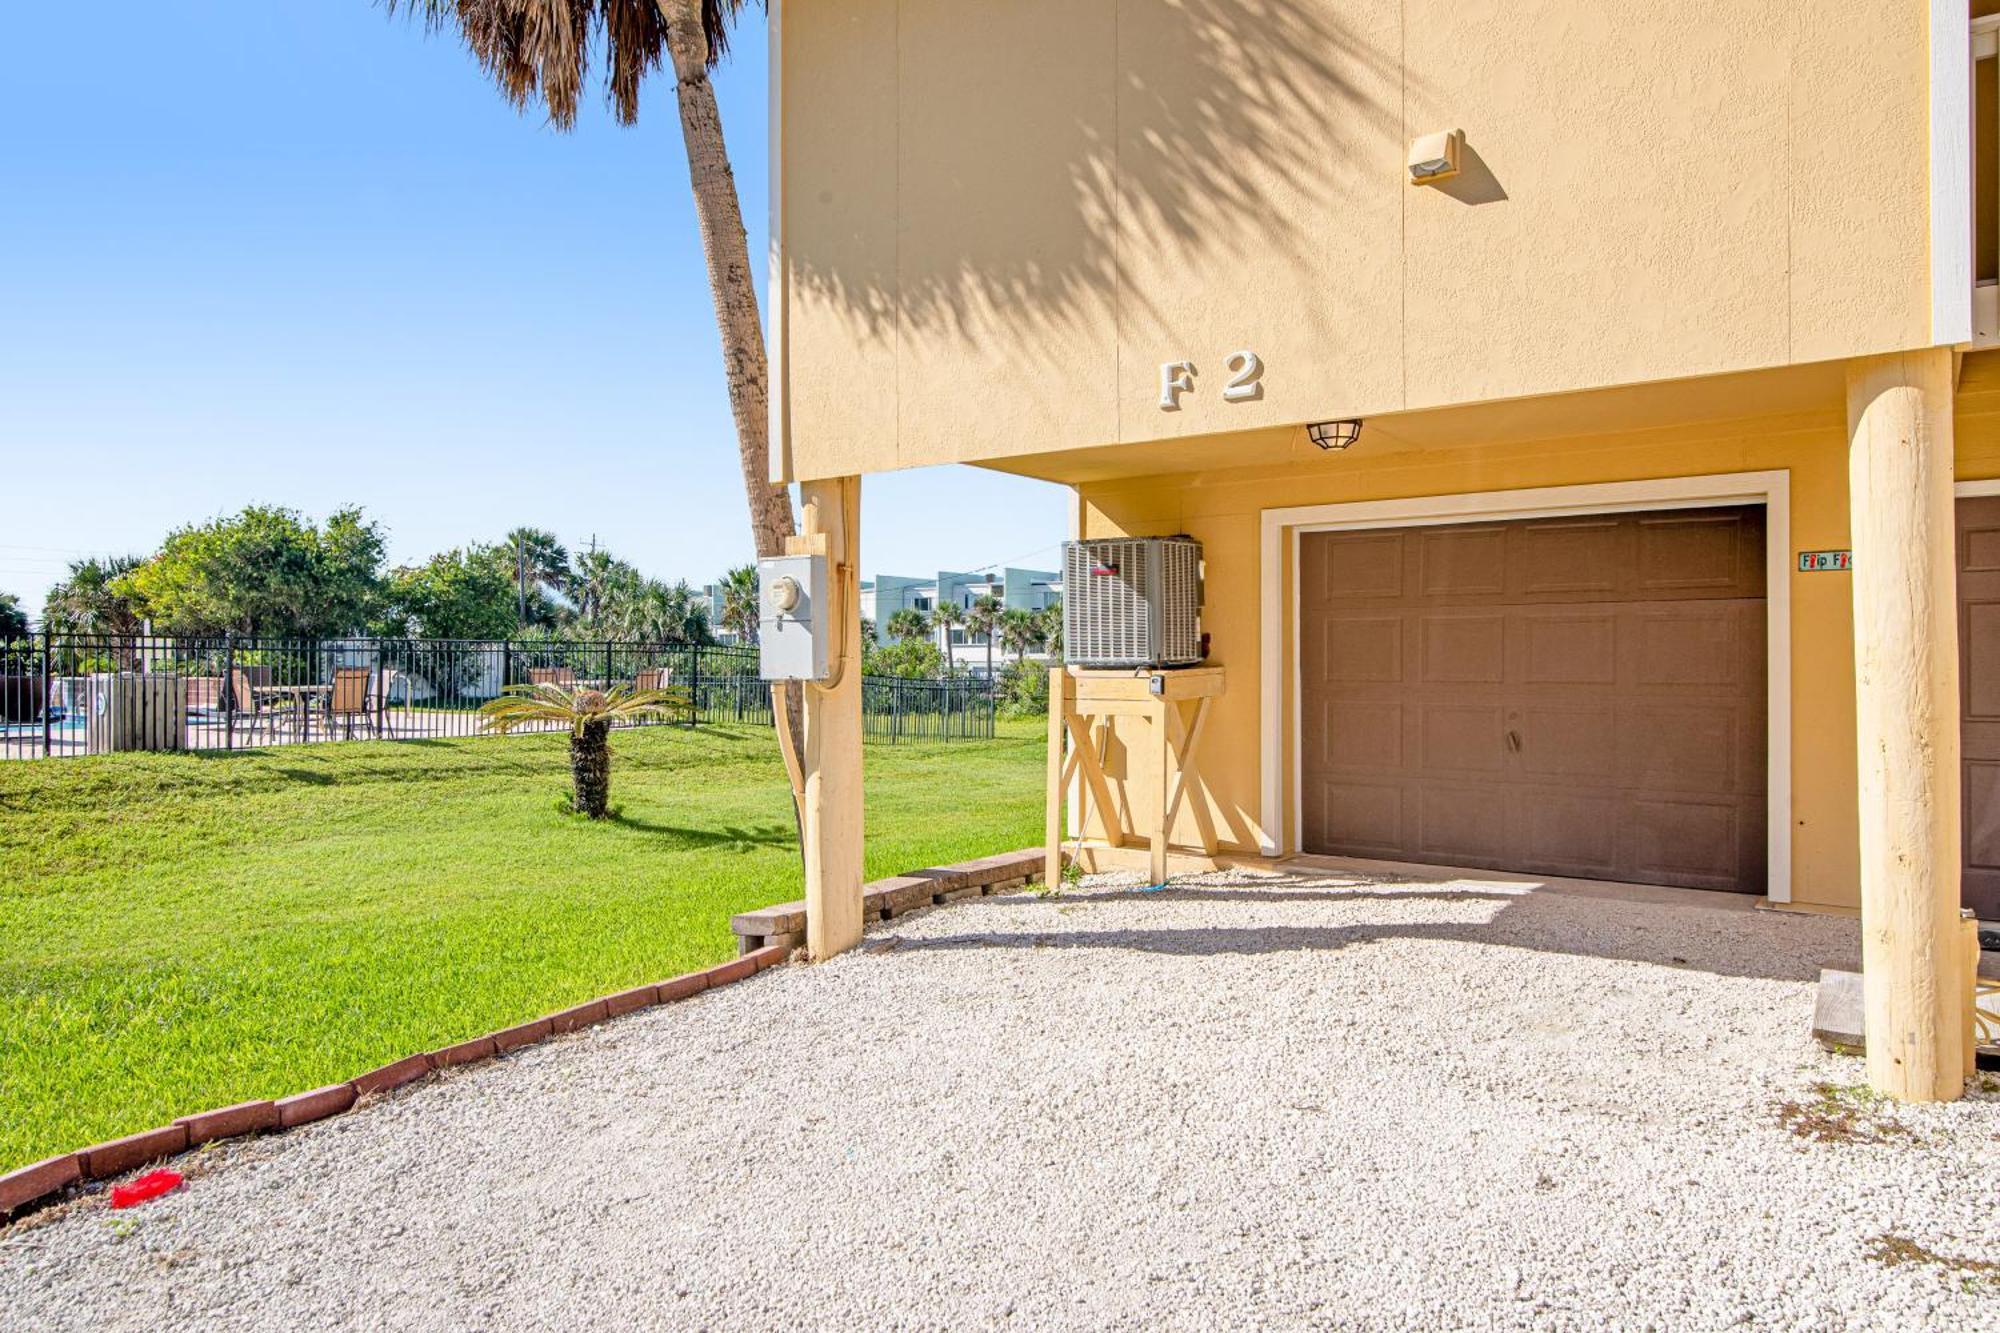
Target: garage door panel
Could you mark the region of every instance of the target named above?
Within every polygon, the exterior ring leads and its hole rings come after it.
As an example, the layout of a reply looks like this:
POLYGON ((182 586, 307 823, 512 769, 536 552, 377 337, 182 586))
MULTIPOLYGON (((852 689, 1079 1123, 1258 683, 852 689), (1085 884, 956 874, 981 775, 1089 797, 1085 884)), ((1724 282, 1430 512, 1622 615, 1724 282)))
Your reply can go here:
POLYGON ((1620 773, 1618 711, 1609 701, 1597 706, 1536 705, 1520 709, 1516 730, 1520 737, 1519 766, 1522 773, 1538 781, 1553 778, 1591 779, 1613 784, 1620 773))
POLYGON ((1982 721, 2000 719, 2000 602, 1974 602, 1964 607, 1961 633, 1964 640, 1962 655, 1968 680, 1965 690, 1965 714, 1968 720, 1982 721))
MULTIPOLYGON (((1619 784, 1635 790, 1742 795, 1756 789, 1742 776, 1744 718, 1738 709, 1722 704, 1680 706, 1644 703, 1621 709, 1619 784)), ((1763 727, 1759 718, 1756 753, 1761 754, 1763 727)))
POLYGON ((1503 864, 1511 859, 1507 789, 1497 785, 1446 784, 1427 782, 1418 789, 1417 849, 1424 859, 1467 864, 1503 864))
MULTIPOLYGON (((1993 524, 1991 519, 1975 516, 1971 522, 1962 526, 1959 536, 1960 570, 1965 574, 2000 572, 2000 524, 1993 524)), ((1969 502, 1960 501, 1961 509, 1969 502)))
POLYGON ((1747 665, 1740 618, 1731 603, 1714 602, 1682 608, 1636 612, 1634 634, 1637 650, 1636 682, 1643 685, 1741 685, 1747 665))
POLYGON ((1957 501, 1957 563, 1961 730, 1962 903, 1986 920, 2000 920, 2000 497, 1964 497, 1957 501))
POLYGON ((1329 589, 1338 586, 1341 602, 1396 600, 1404 597, 1406 535, 1401 532, 1317 533, 1305 543, 1301 553, 1302 596, 1309 602, 1325 599, 1329 589))
POLYGON ((1506 616, 1488 613, 1442 612, 1419 616, 1418 623, 1422 657, 1421 680, 1431 684, 1500 684, 1506 678, 1506 616))
POLYGON ((1328 769, 1357 769, 1399 773, 1404 767, 1403 743, 1404 707, 1398 702, 1359 701, 1350 703, 1328 702, 1322 710, 1323 723, 1318 730, 1321 761, 1328 769))
POLYGON ((1307 534, 1302 541, 1302 782, 1306 850, 1762 892, 1764 885, 1765 688, 1762 509, 1760 507, 1414 528, 1367 546, 1350 533, 1307 534), (1368 561, 1347 558, 1365 545, 1368 561))
MULTIPOLYGON (((1326 782, 1317 789, 1307 817, 1317 822, 1315 845, 1338 847, 1349 854, 1395 857, 1408 845, 1402 814, 1406 795, 1404 787, 1378 784, 1326 782)), ((1308 835, 1316 831, 1309 824, 1308 835)))
POLYGON ((1515 794, 1520 807, 1518 818, 1523 831, 1522 862, 1548 872, 1585 877, 1610 877, 1617 873, 1622 801, 1612 796, 1529 788, 1515 794))
POLYGON ((1349 617, 1330 618, 1325 624, 1319 656, 1327 682, 1338 684, 1375 683, 1400 683, 1403 679, 1403 621, 1401 617, 1349 617))
MULTIPOLYGON (((1734 592, 1740 583, 1747 525, 1740 513, 1690 510, 1639 519, 1635 590, 1643 594, 1662 597, 1683 596, 1696 591, 1726 594, 1734 592)), ((1755 556, 1762 563, 1762 542, 1759 530, 1755 556)))
POLYGON ((1420 530, 1417 538, 1420 570, 1418 587, 1426 598, 1476 598, 1497 596, 1505 591, 1505 546, 1508 532, 1502 526, 1482 528, 1436 528, 1420 530))
POLYGON ((1521 668, 1515 678, 1526 685, 1613 685, 1619 678, 1619 617, 1615 603, 1599 607, 1570 611, 1535 609, 1516 614, 1524 645, 1521 668))
POLYGON ((1504 709, 1498 705, 1427 703, 1419 705, 1422 768, 1427 773, 1480 771, 1497 774, 1503 770, 1506 759, 1504 709))
POLYGON ((1738 879, 1742 857, 1742 832, 1739 809, 1730 804, 1640 800, 1630 804, 1624 832, 1631 863, 1644 881, 1699 887, 1729 887, 1738 879))
POLYGON ((1966 764, 1965 771, 1968 821, 1965 830, 1967 866, 1984 870, 2000 870, 2000 762, 1981 760, 1966 764))
POLYGON ((1620 572, 1627 564, 1630 536, 1627 525, 1611 516, 1537 521, 1513 525, 1509 547, 1510 592, 1523 598, 1597 600, 1588 594, 1609 595, 1617 591, 1620 572))

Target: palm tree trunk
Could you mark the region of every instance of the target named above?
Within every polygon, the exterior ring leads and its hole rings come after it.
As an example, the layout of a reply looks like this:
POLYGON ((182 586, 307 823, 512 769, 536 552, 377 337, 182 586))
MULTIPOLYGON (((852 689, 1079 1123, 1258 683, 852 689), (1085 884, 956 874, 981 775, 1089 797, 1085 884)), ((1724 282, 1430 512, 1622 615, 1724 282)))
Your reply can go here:
POLYGON ((609 721, 598 720, 585 723, 580 731, 571 733, 570 752, 573 786, 572 806, 575 812, 593 819, 607 818, 610 777, 610 754, 608 744, 609 721))
MULTIPOLYGON (((768 367, 741 208, 709 72, 700 0, 656 0, 668 28, 680 119, 723 355, 755 550, 760 558, 785 554, 785 540, 797 531, 788 490, 771 482, 768 454, 768 367)), ((784 719, 799 752, 803 753, 802 692, 786 689, 784 719)))

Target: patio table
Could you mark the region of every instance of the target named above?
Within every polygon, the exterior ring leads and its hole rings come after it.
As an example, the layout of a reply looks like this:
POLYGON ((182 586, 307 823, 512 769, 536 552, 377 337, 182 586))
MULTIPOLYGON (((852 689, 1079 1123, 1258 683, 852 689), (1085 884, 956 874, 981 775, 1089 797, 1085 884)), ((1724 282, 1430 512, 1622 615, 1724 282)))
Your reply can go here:
POLYGON ((252 693, 260 700, 291 700, 295 708, 299 733, 302 740, 310 740, 310 721, 315 701, 322 698, 330 700, 333 688, 332 684, 305 684, 301 685, 257 685, 252 687, 252 693))

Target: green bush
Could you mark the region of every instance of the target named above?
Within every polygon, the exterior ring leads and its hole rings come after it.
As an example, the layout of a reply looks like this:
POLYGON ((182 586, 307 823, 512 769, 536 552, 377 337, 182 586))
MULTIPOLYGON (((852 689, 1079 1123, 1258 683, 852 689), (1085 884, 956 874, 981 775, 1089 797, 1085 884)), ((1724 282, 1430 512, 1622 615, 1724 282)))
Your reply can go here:
POLYGON ((1004 717, 1015 718, 1047 715, 1049 701, 1049 668, 1056 663, 1046 662, 1016 661, 1005 666, 1000 674, 997 699, 999 714, 1004 717))
POLYGON ((910 679, 935 680, 945 677, 948 673, 943 655, 936 644, 925 639, 907 639, 884 645, 867 647, 864 652, 863 670, 866 675, 910 679))

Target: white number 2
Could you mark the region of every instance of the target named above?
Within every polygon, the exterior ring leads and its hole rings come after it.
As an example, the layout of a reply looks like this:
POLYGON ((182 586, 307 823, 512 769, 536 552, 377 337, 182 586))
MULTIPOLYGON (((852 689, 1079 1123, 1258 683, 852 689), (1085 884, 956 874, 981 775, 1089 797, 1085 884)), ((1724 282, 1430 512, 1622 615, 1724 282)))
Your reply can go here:
POLYGON ((1254 351, 1243 350, 1234 353, 1228 358, 1227 365, 1231 373, 1222 395, 1225 401, 1252 401, 1260 399, 1262 395, 1261 378, 1264 367, 1258 355, 1254 351))

